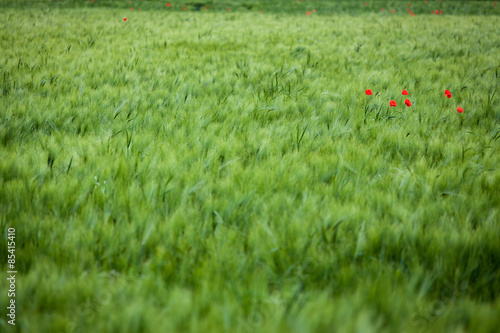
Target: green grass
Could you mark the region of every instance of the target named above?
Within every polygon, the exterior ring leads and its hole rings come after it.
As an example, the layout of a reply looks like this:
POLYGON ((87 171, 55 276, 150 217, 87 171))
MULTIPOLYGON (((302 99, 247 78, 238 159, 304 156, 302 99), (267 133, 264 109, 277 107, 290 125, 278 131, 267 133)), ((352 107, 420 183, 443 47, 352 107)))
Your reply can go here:
POLYGON ((235 4, 234 10, 226 12, 223 5, 206 11, 154 10, 157 3, 145 2, 143 11, 127 9, 128 3, 87 4, 3 3, 0 25, 0 212, 1 247, 0 308, 7 309, 7 228, 16 227, 16 327, 7 324, 6 310, 1 310, 1 332, 495 332, 500 324, 500 106, 500 44, 498 16, 490 11, 492 2, 451 3, 448 15, 407 14, 402 3, 396 15, 360 8, 338 13, 328 7, 341 5, 320 1, 325 8, 308 17, 296 2, 280 2, 263 13, 235 4), (412 107, 406 108, 401 90, 408 89, 412 107), (459 8, 472 8, 479 13, 466 15, 459 8), (444 97, 444 89, 452 91, 452 99, 444 97), (399 105, 389 108, 391 98, 399 105))

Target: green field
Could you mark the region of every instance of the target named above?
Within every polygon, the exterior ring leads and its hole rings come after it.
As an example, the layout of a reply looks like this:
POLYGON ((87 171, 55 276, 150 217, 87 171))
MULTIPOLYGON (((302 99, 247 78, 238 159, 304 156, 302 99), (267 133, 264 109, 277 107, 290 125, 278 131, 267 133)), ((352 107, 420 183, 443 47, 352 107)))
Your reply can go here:
POLYGON ((172 9, 157 1, 88 1, 0 1, 0 309, 0 332, 90 333, 95 332, 457 332, 496 332, 500 324, 500 6, 494 2, 410 1, 414 16, 408 14, 406 1, 335 2, 331 1, 206 1, 207 10, 192 2, 173 2, 172 9), (8 241, 8 228, 15 228, 15 326, 9 324, 8 241))

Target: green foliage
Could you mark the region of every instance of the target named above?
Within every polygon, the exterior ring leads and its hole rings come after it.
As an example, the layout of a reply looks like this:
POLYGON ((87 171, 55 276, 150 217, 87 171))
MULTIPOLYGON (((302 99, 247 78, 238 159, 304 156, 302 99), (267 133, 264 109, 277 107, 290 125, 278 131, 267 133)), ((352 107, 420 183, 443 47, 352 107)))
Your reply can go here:
MULTIPOLYGON (((2 10, 0 33, 0 224, 3 240, 9 227, 16 227, 18 283, 16 328, 7 324, 4 314, 0 320, 1 332, 423 332, 493 332, 499 326, 500 192, 499 23, 496 16, 396 15, 360 11, 352 15, 305 15, 303 11, 264 13, 252 10, 194 12, 137 10, 98 5, 73 8, 69 1, 48 8, 15 6, 2 10), (401 90, 408 89, 412 107, 406 108, 401 90), (452 99, 444 97, 444 89, 452 91, 452 99), (389 108, 391 98, 399 105, 389 108)), ((0 258, 7 258, 7 247, 2 240, 0 258)), ((0 297, 0 309, 8 306, 6 297, 0 297)), ((6 291, 7 281, 1 278, 0 289, 6 291)))
POLYGON ((392 15, 392 11, 398 14, 408 15, 407 11, 409 6, 414 13, 420 14, 422 13, 429 14, 435 10, 442 11, 446 14, 477 15, 498 15, 499 9, 494 1, 484 0, 469 1, 457 0, 430 0, 426 2, 422 0, 411 1, 389 0, 294 0, 175 0, 136 0, 132 1, 122 0, 71 0, 4 0, 0 2, 0 7, 49 9, 58 8, 103 8, 114 9, 119 8, 129 10, 131 6, 136 9, 168 12, 183 11, 184 6, 189 11, 225 11, 228 7, 231 11, 246 12, 253 12, 261 10, 267 12, 297 14, 303 15, 308 11, 316 10, 322 14, 334 14, 347 13, 355 15, 380 12, 383 8, 387 15, 392 15), (167 3, 172 5, 167 7, 167 3))

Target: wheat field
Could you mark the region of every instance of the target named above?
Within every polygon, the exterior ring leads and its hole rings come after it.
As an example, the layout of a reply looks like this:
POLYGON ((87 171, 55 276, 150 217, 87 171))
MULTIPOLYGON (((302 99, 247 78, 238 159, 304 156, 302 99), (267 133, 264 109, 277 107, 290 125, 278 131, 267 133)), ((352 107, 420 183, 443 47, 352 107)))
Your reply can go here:
POLYGON ((334 2, 281 0, 190 3, 149 1, 22 1, 0 2, 0 225, 1 232, 0 332, 495 332, 500 324, 500 111, 498 93, 500 85, 500 23, 495 1, 407 1, 334 2), (8 229, 15 228, 16 306, 15 326, 8 322, 8 237, 8 229))

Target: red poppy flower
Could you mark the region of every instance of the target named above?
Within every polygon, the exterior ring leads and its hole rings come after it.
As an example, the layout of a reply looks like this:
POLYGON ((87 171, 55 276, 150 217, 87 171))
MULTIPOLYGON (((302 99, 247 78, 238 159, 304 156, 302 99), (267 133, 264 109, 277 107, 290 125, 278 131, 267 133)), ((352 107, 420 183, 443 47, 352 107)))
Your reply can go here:
POLYGON ((134 10, 134 8, 132 7, 129 9, 134 10))
POLYGON ((386 10, 383 8, 381 8, 381 12, 384 12, 386 10))
POLYGON ((435 11, 436 12, 434 13, 439 15, 439 13, 440 15, 439 10, 436 9, 435 11))
POLYGON ((413 16, 414 16, 416 15, 412 12, 408 13, 413 16))
POLYGON ((366 89, 368 90, 365 90, 366 95, 372 95, 372 91, 370 89, 366 89))
POLYGON ((166 3, 167 8, 168 7, 171 7, 171 4, 170 3, 166 3))
POLYGON ((123 18, 123 21, 127 21, 127 18, 123 18))
POLYGON ((308 16, 312 15, 311 14, 311 11, 307 11, 306 14, 308 16))
POLYGON ((397 105, 397 103, 393 100, 391 100, 390 103, 390 107, 396 107, 397 105))
POLYGON ((408 91, 405 89, 403 89, 402 94, 403 95, 408 95, 408 91))
POLYGON ((452 95, 450 91, 449 90, 445 90, 445 96, 447 96, 447 98, 451 98, 452 95))
POLYGON ((260 9, 260 13, 263 13, 265 11, 261 10, 260 9))
POLYGON ((412 105, 410 100, 408 99, 406 99, 404 103, 405 103, 407 107, 410 107, 412 105))
POLYGON ((187 9, 187 7, 183 7, 183 10, 186 11, 187 9))
POLYGON ((463 107, 462 109, 459 105, 457 108, 457 111, 460 113, 464 112, 463 111, 463 107))
POLYGON ((311 11, 314 13, 317 11, 314 9, 311 11))

